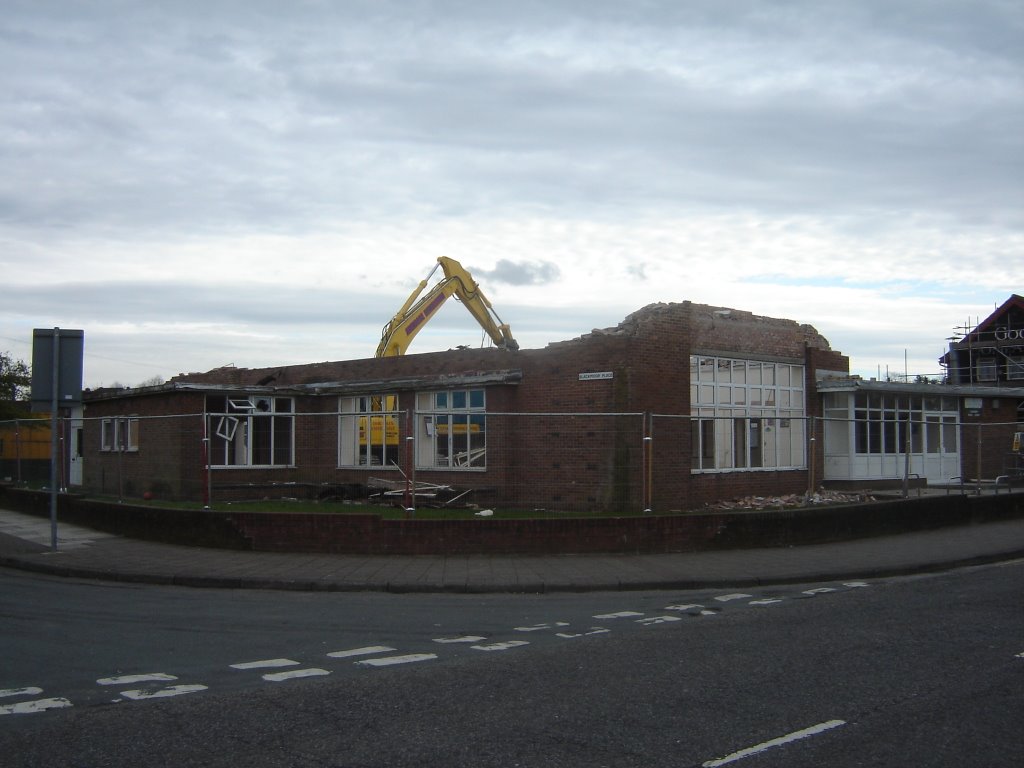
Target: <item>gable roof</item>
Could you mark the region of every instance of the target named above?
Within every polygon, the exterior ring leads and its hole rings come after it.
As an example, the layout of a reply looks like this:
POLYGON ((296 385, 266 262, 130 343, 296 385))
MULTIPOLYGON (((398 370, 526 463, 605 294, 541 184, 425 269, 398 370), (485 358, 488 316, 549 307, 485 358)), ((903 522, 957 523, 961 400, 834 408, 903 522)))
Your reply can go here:
POLYGON ((969 344, 976 344, 980 342, 984 334, 993 333, 999 324, 1004 321, 1006 317, 1012 313, 1017 314, 1024 320, 1024 297, 1013 293, 1005 302, 959 341, 950 346, 956 347, 965 346, 969 344))

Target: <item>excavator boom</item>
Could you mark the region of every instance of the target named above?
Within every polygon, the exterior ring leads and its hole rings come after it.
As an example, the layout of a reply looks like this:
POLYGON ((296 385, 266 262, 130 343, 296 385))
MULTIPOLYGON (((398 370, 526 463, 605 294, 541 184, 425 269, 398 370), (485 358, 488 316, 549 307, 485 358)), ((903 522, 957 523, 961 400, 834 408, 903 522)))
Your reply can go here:
POLYGON ((518 350, 518 344, 512 336, 509 326, 503 323, 468 271, 456 260, 442 256, 426 278, 419 283, 393 318, 385 325, 376 353, 377 357, 399 356, 404 354, 415 336, 437 312, 448 298, 454 295, 467 309, 495 344, 501 349, 518 350), (424 294, 429 281, 439 267, 445 276, 424 294))

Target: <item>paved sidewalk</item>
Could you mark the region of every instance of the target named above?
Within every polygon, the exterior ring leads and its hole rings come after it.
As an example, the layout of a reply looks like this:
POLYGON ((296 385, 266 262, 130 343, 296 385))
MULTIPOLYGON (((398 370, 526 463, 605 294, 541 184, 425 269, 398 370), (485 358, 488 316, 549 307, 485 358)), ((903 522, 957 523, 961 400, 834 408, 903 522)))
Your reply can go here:
POLYGON ((0 509, 0 566, 71 577, 203 587, 339 591, 371 590, 401 592, 538 592, 643 589, 683 589, 811 582, 889 576, 938 571, 966 565, 1024 558, 1024 519, 820 545, 654 555, 474 556, 374 556, 264 553, 169 545, 120 537, 62 523, 58 527, 58 550, 50 551, 50 521, 0 509))

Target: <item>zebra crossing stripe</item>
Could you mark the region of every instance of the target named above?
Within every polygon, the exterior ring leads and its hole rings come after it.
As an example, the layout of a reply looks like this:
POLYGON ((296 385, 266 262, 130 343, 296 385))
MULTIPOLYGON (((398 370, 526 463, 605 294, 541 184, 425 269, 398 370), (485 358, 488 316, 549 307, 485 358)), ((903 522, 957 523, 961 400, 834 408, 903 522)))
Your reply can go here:
POLYGON ((423 653, 421 654, 412 654, 380 658, 366 659, 355 662, 356 665, 363 666, 382 667, 401 664, 421 662, 438 658, 436 654, 430 653, 423 653))

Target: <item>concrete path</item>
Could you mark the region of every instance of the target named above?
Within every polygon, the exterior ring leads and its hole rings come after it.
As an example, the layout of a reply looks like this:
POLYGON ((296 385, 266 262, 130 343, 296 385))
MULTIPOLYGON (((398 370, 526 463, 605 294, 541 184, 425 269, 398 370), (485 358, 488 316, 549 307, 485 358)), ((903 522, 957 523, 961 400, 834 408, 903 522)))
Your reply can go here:
POLYGON ((340 591, 369 590, 400 592, 538 592, 643 589, 683 589, 811 582, 889 576, 938 571, 966 565, 1024 558, 1024 519, 827 544, 792 547, 650 555, 478 556, 374 556, 265 553, 170 545, 125 538, 62 523, 58 525, 58 551, 50 551, 50 521, 0 509, 0 566, 70 577, 202 587, 340 591))

